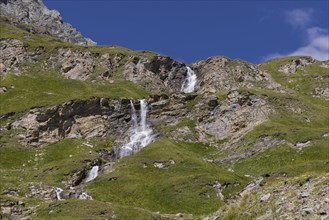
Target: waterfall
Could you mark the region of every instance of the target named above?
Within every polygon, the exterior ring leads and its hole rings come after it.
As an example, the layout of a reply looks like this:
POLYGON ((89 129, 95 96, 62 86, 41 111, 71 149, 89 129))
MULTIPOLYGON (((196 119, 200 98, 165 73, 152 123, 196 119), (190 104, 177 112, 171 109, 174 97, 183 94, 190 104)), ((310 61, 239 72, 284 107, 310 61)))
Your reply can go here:
POLYGON ((147 115, 148 111, 147 104, 146 100, 142 99, 144 100, 140 100, 140 120, 138 124, 138 121, 136 111, 132 101, 130 101, 131 111, 131 115, 132 127, 130 131, 130 135, 129 139, 126 144, 123 145, 120 150, 119 155, 120 158, 126 156, 131 155, 137 152, 142 148, 151 143, 153 139, 153 132, 147 122, 147 115))
POLYGON ((88 182, 94 180, 98 175, 99 166, 93 166, 91 170, 88 172, 87 176, 84 181, 84 182, 88 182))
POLYGON ((197 81, 197 77, 195 73, 191 68, 187 66, 186 69, 187 67, 187 74, 186 78, 183 83, 181 89, 181 91, 185 93, 189 93, 194 92, 195 86, 197 81))
POLYGON ((55 190, 57 200, 65 200, 61 198, 61 194, 63 191, 64 190, 58 187, 56 187, 55 190))
POLYGON ((132 112, 131 117, 132 119, 133 129, 136 129, 138 125, 136 111, 134 106, 132 100, 130 100, 130 104, 132 112))

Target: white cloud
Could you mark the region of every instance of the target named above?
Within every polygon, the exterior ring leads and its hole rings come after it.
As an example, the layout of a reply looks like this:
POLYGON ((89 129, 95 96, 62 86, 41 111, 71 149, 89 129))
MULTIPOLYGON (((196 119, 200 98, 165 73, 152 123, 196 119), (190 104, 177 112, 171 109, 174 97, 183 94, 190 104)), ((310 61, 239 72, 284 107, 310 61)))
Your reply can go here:
POLYGON ((313 9, 309 8, 305 9, 295 9, 290 11, 286 11, 285 14, 286 20, 289 24, 295 28, 304 28, 311 24, 311 20, 312 22, 313 9))
POLYGON ((318 60, 329 60, 329 38, 328 31, 324 29, 317 27, 307 28, 306 32, 308 39, 308 41, 306 45, 299 48, 292 52, 287 54, 275 53, 268 55, 262 59, 267 60, 279 57, 290 56, 310 56, 318 60))
POLYGON ((302 34, 301 36, 307 39, 306 44, 287 54, 283 54, 278 52, 270 54, 264 57, 263 56, 263 60, 267 60, 279 57, 288 56, 310 56, 318 60, 329 60, 329 37, 328 30, 318 27, 309 27, 312 19, 313 9, 297 9, 289 11, 285 13, 286 18, 289 24, 296 28, 299 28, 302 34))

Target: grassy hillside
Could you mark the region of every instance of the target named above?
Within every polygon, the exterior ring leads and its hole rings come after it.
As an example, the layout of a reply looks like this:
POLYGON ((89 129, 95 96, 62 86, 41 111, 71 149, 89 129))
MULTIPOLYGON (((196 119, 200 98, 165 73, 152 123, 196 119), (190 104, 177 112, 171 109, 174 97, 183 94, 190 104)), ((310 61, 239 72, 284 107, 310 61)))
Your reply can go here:
POLYGON ((2 77, 1 84, 9 88, 13 86, 14 88, 3 94, 1 94, 1 106, 0 113, 24 111, 33 107, 48 106, 59 104, 72 99, 87 99, 93 96, 106 97, 136 98, 136 99, 148 96, 148 93, 129 81, 123 80, 117 80, 113 83, 94 83, 67 79, 53 71, 49 72, 35 73, 30 73, 19 76, 8 74, 2 77))
MULTIPOLYGON (((196 142, 190 143, 170 139, 168 134, 181 127, 188 127, 193 134, 197 133, 198 120, 186 118, 177 123, 165 126, 159 123, 160 138, 134 155, 110 162, 113 170, 106 172, 102 171, 94 181, 80 185, 82 189, 92 196, 94 200, 80 200, 71 198, 61 201, 46 201, 42 198, 29 196, 32 185, 44 185, 50 188, 61 187, 67 193, 66 183, 72 175, 84 169, 90 161, 100 160, 103 165, 107 162, 101 155, 102 150, 107 151, 112 149, 107 138, 79 139, 64 139, 56 143, 40 148, 25 147, 18 143, 16 130, 3 128, 0 132, 0 200, 2 205, 12 202, 14 208, 29 209, 31 219, 154 219, 162 214, 169 219, 179 213, 184 213, 186 218, 197 219, 210 214, 219 209, 224 210, 224 219, 253 219, 266 212, 267 206, 257 205, 250 207, 246 198, 238 205, 229 203, 248 183, 260 176, 267 176, 266 182, 272 187, 279 183, 285 176, 302 179, 309 174, 320 177, 329 172, 329 136, 329 106, 328 101, 311 95, 317 87, 329 87, 329 71, 317 63, 309 65, 293 74, 287 74, 277 71, 281 65, 289 63, 298 57, 288 57, 265 62, 258 67, 270 73, 275 80, 282 85, 287 93, 281 93, 266 89, 239 88, 241 93, 246 92, 265 97, 272 111, 267 121, 240 138, 238 143, 227 148, 213 147, 196 142), (258 148, 255 143, 263 137, 269 137, 281 141, 277 146, 271 146, 231 163, 215 163, 216 160, 258 148), (222 187, 223 201, 215 188, 219 182, 222 187), (87 141, 93 144, 93 148, 84 145, 87 141), (300 147, 300 143, 308 143, 307 147, 300 147), (13 190, 12 195, 3 192, 13 190), (244 214, 247 208, 250 214, 244 214)), ((0 115, 10 112, 15 112, 14 118, 1 119, 0 126, 12 122, 33 107, 56 105, 74 99, 87 99, 92 96, 140 99, 151 94, 138 85, 121 78, 122 65, 117 68, 112 81, 83 81, 68 79, 61 75, 56 68, 46 70, 42 68, 42 63, 55 51, 60 47, 72 48, 72 50, 89 51, 93 54, 123 54, 123 63, 129 55, 151 57, 156 53, 144 51, 132 51, 126 48, 101 46, 89 47, 76 46, 46 35, 30 33, 25 25, 12 26, 2 17, 0 39, 12 38, 21 40, 31 53, 42 45, 44 51, 34 62, 20 64, 25 71, 19 74, 11 72, 1 75, 1 86, 6 86, 8 91, 0 94, 0 115)), ((196 99, 187 104, 188 112, 198 107, 199 101, 208 97, 199 94, 196 99)), ((220 103, 227 98, 228 92, 219 90, 214 93, 220 103)), ((251 198, 256 201, 260 195, 251 194, 251 198)), ((9 214, 3 214, 3 218, 9 218, 9 214)))
POLYGON ((144 51, 134 51, 121 47, 96 46, 88 48, 71 44, 64 42, 57 38, 41 34, 34 34, 27 31, 31 28, 23 24, 16 26, 9 24, 4 17, 1 17, 0 30, 0 39, 17 39, 23 42, 29 52, 34 52, 38 47, 42 47, 44 51, 41 55, 37 56, 35 62, 21 64, 20 67, 29 67, 18 75, 10 72, 0 76, 1 82, 1 86, 7 86, 8 92, 1 94, 0 105, 1 103, 0 114, 8 112, 17 112, 26 110, 36 106, 55 105, 73 99, 86 99, 92 96, 99 96, 137 98, 147 97, 148 93, 135 84, 129 81, 123 79, 118 76, 111 83, 107 82, 90 82, 93 80, 81 81, 68 79, 61 75, 57 69, 45 70, 42 66, 46 59, 55 51, 61 47, 70 48, 74 50, 85 51, 87 50, 98 56, 105 53, 110 55, 121 54, 125 57, 130 55, 150 57, 155 55, 155 53, 144 51))
POLYGON ((181 213, 204 214, 214 211, 224 203, 217 197, 213 186, 216 181, 222 184, 227 183, 239 183, 238 187, 226 188, 223 192, 224 196, 228 197, 241 189, 241 186, 245 184, 247 178, 241 178, 213 164, 209 163, 205 160, 215 149, 199 144, 191 144, 180 142, 176 142, 169 139, 160 139, 142 150, 138 153, 130 157, 126 157, 117 162, 112 173, 101 176, 95 181, 90 184, 87 188, 98 200, 107 201, 111 201, 120 204, 141 207, 146 209, 163 213, 181 213), (163 163, 165 167, 161 168, 155 167, 155 163, 163 163))

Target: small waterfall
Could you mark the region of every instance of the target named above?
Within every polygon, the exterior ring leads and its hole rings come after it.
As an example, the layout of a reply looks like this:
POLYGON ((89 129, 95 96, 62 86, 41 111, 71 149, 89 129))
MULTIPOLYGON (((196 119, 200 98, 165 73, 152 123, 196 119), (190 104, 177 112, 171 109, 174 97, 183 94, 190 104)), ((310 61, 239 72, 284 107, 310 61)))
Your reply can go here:
POLYGON ((89 182, 93 180, 98 176, 99 166, 93 166, 91 170, 88 172, 87 176, 84 181, 85 182, 89 182))
POLYGON ((126 156, 131 155, 137 152, 142 148, 151 143, 154 137, 153 136, 153 131, 149 126, 147 122, 147 115, 148 111, 147 104, 146 100, 142 99, 144 100, 140 100, 140 107, 141 105, 140 114, 140 122, 138 123, 136 111, 132 101, 130 101, 131 109, 132 113, 131 114, 132 127, 129 140, 126 144, 122 146, 120 150, 119 155, 120 158, 126 156))
POLYGON ((187 74, 186 78, 183 83, 181 89, 181 91, 185 93, 189 93, 194 92, 195 86, 197 81, 197 77, 195 73, 191 68, 187 66, 186 69, 187 67, 187 74))
POLYGON ((56 196, 58 201, 59 200, 65 200, 61 198, 61 194, 63 191, 64 190, 58 187, 56 187, 55 190, 56 196))
POLYGON ((82 192, 79 196, 78 198, 80 199, 89 200, 93 200, 91 196, 84 192, 82 192))
POLYGON ((138 125, 136 111, 134 106, 132 100, 130 100, 130 104, 132 111, 131 117, 132 119, 133 129, 136 129, 138 125))

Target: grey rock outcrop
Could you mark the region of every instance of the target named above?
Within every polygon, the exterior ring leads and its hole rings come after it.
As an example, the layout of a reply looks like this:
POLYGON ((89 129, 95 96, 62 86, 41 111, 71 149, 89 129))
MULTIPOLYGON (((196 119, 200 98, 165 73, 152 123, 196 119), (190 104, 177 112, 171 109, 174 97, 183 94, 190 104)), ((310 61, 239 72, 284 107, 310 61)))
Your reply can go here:
POLYGON ((85 80, 94 72, 96 67, 96 63, 93 56, 90 52, 85 52, 77 50, 75 51, 69 48, 59 48, 56 53, 51 56, 44 65, 47 68, 59 68, 61 74, 68 78, 81 80, 85 80))
MULTIPOLYGON (((267 185, 260 187, 251 187, 250 183, 242 192, 238 193, 242 198, 248 195, 248 204, 246 208, 249 210, 254 210, 260 211, 256 204, 257 203, 262 202, 263 210, 267 210, 275 204, 275 211, 266 218, 256 218, 259 219, 328 219, 329 213, 329 198, 328 200, 329 187, 327 183, 329 178, 328 174, 323 174, 322 176, 314 177, 308 177, 304 176, 291 178, 285 178, 281 179, 276 183, 270 183, 267 185)), ((235 203, 239 206, 241 201, 239 198, 235 203)))
POLYGON ((107 81, 111 80, 120 63, 124 56, 120 53, 111 55, 108 53, 100 54, 82 50, 64 47, 61 47, 53 51, 43 64, 43 68, 47 70, 52 69, 60 70, 58 71, 66 77, 71 79, 84 80, 90 79, 90 75, 91 76, 97 72, 97 78, 94 78, 98 81, 107 81))
POLYGON ((313 97, 316 97, 324 99, 328 101, 329 99, 329 88, 315 88, 313 92, 313 97))
POLYGON ((50 201, 54 201, 57 200, 56 197, 56 195, 54 187, 49 186, 44 184, 38 183, 39 184, 34 184, 29 187, 29 193, 25 196, 32 198, 40 198, 50 202, 50 201))
POLYGON ((280 66, 279 71, 288 74, 292 74, 296 73, 298 69, 302 69, 306 66, 312 64, 316 62, 312 57, 301 57, 297 59, 296 59, 289 63, 284 65, 280 66))
POLYGON ((143 58, 131 56, 125 64, 124 69, 122 74, 124 78, 133 82, 139 84, 143 87, 156 92, 175 91, 180 91, 182 85, 185 79, 187 73, 187 69, 185 64, 176 61, 169 57, 163 56, 156 56, 152 58, 143 58))
POLYGON ((256 65, 252 64, 239 60, 231 60, 224 57, 217 56, 215 57, 211 57, 206 60, 199 61, 192 64, 193 69, 198 73, 198 78, 197 89, 201 92, 224 90, 225 91, 230 91, 239 89, 240 87, 255 88, 262 86, 263 88, 267 88, 282 92, 283 90, 280 84, 277 83, 271 76, 271 75, 260 68, 256 65))
POLYGON ((30 64, 36 62, 39 55, 41 55, 44 51, 44 46, 39 46, 33 49, 33 50, 26 45, 22 41, 15 39, 0 39, 0 74, 4 74, 9 71, 18 74, 25 72, 30 68, 30 64))
POLYGON ((14 22, 20 22, 28 24, 33 26, 39 28, 43 29, 51 35, 62 39, 66 41, 74 44, 88 46, 95 45, 95 42, 88 38, 84 38, 81 33, 74 28, 69 24, 64 22, 60 14, 57 10, 49 10, 45 5, 42 0, 1 0, 0 5, 1 15, 8 16, 12 18, 14 22))
MULTIPOLYGON (((260 97, 252 94, 241 94, 237 91, 233 91, 228 94, 227 99, 218 106, 212 110, 205 111, 201 109, 196 111, 195 114, 198 115, 198 130, 202 133, 209 134, 213 136, 215 140, 223 140, 229 138, 240 137, 248 131, 267 120, 267 117, 270 112, 270 109, 264 97, 260 97)), ((206 135, 202 135, 204 136, 200 137, 202 142, 203 142, 210 138, 206 135)))
POLYGON ((0 52, 1 50, 0 57, 0 74, 6 72, 10 70, 14 71, 18 71, 18 65, 23 63, 26 62, 31 61, 31 57, 24 43, 19 40, 15 39, 2 39, 4 40, 0 40, 0 52))
POLYGON ((41 108, 31 109, 29 113, 11 124, 11 127, 18 130, 18 138, 21 143, 26 146, 30 146, 34 147, 45 146, 49 144, 54 143, 64 138, 81 138, 102 137, 112 135, 119 137, 127 130, 128 130, 130 118, 129 109, 129 100, 112 100, 112 106, 109 105, 109 100, 105 98, 91 98, 91 99, 80 101, 70 101, 57 106, 46 108, 41 108))
POLYGON ((325 61, 320 62, 320 67, 324 68, 329 69, 329 60, 325 61))
POLYGON ((168 97, 165 95, 162 96, 154 95, 149 98, 150 119, 155 125, 168 126, 173 129, 165 134, 176 140, 183 140, 189 142, 193 142, 197 141, 210 144, 222 140, 228 140, 227 148, 239 140, 241 137, 256 126, 266 121, 271 111, 272 111, 265 97, 247 93, 244 94, 237 91, 230 92, 225 100, 219 102, 215 95, 209 94, 190 95, 181 93, 174 93, 168 97), (190 109, 193 104, 193 110, 190 109))
POLYGON ((215 162, 223 163, 227 163, 231 164, 235 163, 241 159, 243 159, 251 156, 257 153, 265 151, 267 149, 279 146, 279 145, 283 145, 285 144, 291 147, 295 146, 294 145, 284 140, 280 140, 270 136, 264 136, 259 138, 254 142, 248 143, 238 142, 237 140, 229 141, 229 143, 224 145, 225 147, 229 147, 230 151, 229 155, 215 160, 215 162), (242 145, 246 146, 242 151, 234 152, 236 148, 237 148, 242 145))

